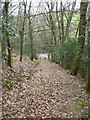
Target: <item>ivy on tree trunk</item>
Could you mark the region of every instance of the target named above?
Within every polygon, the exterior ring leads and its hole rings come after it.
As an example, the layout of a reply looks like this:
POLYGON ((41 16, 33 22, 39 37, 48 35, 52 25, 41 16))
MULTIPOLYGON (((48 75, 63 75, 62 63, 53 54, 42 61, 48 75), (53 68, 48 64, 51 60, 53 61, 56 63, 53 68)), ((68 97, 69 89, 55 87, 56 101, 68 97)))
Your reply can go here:
POLYGON ((6 22, 6 32, 5 30, 6 34, 7 45, 8 51, 8 64, 11 68, 11 47, 10 43, 9 34, 7 28, 8 30, 8 10, 9 2, 6 1, 4 5, 5 12, 6 22))

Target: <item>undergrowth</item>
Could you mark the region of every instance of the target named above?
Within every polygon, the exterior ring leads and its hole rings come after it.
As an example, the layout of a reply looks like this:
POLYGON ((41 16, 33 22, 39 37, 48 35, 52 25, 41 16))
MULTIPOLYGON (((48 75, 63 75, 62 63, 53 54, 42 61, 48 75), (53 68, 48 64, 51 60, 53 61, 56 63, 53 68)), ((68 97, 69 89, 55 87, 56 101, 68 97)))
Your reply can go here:
MULTIPOLYGON (((73 39, 74 40, 70 40, 66 42, 60 42, 60 44, 55 47, 55 59, 56 63, 57 63, 64 68, 67 69, 71 70, 75 60, 76 54, 78 50, 78 44, 77 40, 73 39)), ((81 76, 81 77, 85 78, 87 75, 87 66, 88 68, 87 63, 88 58, 87 51, 87 47, 85 44, 84 50, 81 56, 79 67, 79 72, 81 76)))

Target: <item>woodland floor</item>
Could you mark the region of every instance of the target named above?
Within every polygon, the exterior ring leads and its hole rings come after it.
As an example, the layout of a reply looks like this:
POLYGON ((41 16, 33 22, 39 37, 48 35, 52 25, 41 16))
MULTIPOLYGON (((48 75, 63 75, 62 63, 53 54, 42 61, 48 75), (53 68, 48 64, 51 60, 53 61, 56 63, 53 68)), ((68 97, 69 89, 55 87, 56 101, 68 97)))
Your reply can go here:
MULTIPOLYGON (((47 60, 43 59, 32 62, 27 58, 24 57, 22 64, 17 57, 13 57, 13 69, 7 68, 7 66, 3 66, 3 75, 7 82, 7 78, 14 80, 13 85, 13 89, 9 91, 4 86, 3 91, 3 97, 2 114, 4 118, 27 118, 25 117, 32 118, 76 118, 80 117, 87 118, 88 110, 88 96, 84 89, 85 83, 84 79, 81 79, 80 76, 72 76, 68 74, 67 75, 67 70, 65 70, 58 65, 53 63, 51 63, 47 60)), ((9 79, 8 82, 10 82, 9 79)))

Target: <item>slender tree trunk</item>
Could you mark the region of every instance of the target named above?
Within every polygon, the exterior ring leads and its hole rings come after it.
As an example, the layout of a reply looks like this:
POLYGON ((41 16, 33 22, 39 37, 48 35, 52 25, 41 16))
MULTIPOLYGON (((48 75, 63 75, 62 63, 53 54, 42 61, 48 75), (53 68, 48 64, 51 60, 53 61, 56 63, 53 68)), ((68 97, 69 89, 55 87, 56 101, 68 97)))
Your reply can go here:
POLYGON ((50 50, 51 48, 50 52, 51 50, 51 60, 53 63, 55 59, 54 56, 55 56, 54 53, 55 55, 54 48, 55 47, 57 43, 56 36, 55 31, 56 33, 55 29, 55 25, 53 17, 52 13, 53 15, 54 6, 54 2, 53 4, 52 0, 50 0, 50 4, 49 2, 46 2, 46 4, 48 8, 48 10, 49 12, 45 14, 46 18, 48 22, 48 27, 50 28, 51 38, 51 45, 50 50))
POLYGON ((63 16, 64 12, 63 9, 62 0, 61 1, 61 24, 62 36, 62 41, 64 41, 64 20, 63 16))
POLYGON ((51 30, 54 41, 54 42, 56 46, 56 39, 55 32, 55 28, 53 20, 51 13, 49 13, 50 15, 50 22, 51 30))
POLYGON ((8 50, 8 64, 11 68, 11 47, 9 38, 7 38, 7 42, 8 50))
POLYGON ((23 1, 24 5, 24 19, 23 17, 24 21, 23 19, 22 30, 20 32, 21 39, 21 43, 20 54, 20 60, 22 63, 23 50, 23 45, 24 33, 24 28, 26 16, 26 5, 23 1))
POLYGON ((90 6, 89 4, 88 11, 88 71, 87 84, 87 90, 90 94, 90 6))
POLYGON ((31 4, 32 4, 30 0, 30 3, 28 13, 29 26, 29 34, 31 45, 31 54, 30 58, 33 62, 34 55, 33 54, 33 37, 32 32, 31 19, 30 13, 31 11, 31 4))
POLYGON ((3 33, 2 40, 2 63, 4 63, 4 60, 6 59, 4 59, 6 55, 6 41, 5 32, 4 28, 6 28, 4 26, 6 14, 5 13, 5 7, 3 8, 3 12, 2 25, 2 35, 3 33))
POLYGON ((30 17, 29 20, 29 35, 31 43, 31 55, 30 59, 33 61, 34 56, 33 55, 33 40, 32 31, 30 17))
POLYGON ((51 1, 51 8, 48 2, 49 15, 49 24, 51 31, 51 40, 52 38, 51 43, 51 61, 54 62, 55 60, 55 55, 53 54, 55 54, 54 50, 54 46, 57 44, 56 41, 55 29, 55 25, 53 19, 52 12, 53 14, 53 3, 51 1))
POLYGON ((20 50, 20 61, 22 62, 23 49, 23 36, 24 38, 23 33, 20 32, 21 40, 21 42, 20 47, 21 45, 20 50))
MULTIPOLYGON (((2 38, 2 62, 3 64, 5 60, 5 56, 7 56, 6 53, 6 40, 4 31, 2 30, 3 37, 2 38)), ((2 26, 3 28, 3 24, 2 22, 2 26)))
MULTIPOLYGON (((7 46, 8 47, 8 65, 11 67, 11 45, 10 45, 10 40, 8 34, 10 33, 6 32, 7 46)), ((6 24, 8 24, 8 6, 9 6, 9 2, 5 2, 5 6, 4 7, 5 7, 5 12, 6 12, 6 24)), ((6 25, 6 29, 8 29, 8 25, 6 25)), ((7 31, 7 30, 6 30, 7 31)))
POLYGON ((55 57, 54 52, 54 47, 56 44, 56 38, 54 28, 53 20, 52 19, 52 15, 50 15, 50 19, 51 27, 51 39, 52 37, 51 44, 51 61, 54 62, 55 60, 54 55, 55 57))
POLYGON ((73 1, 72 10, 67 20, 67 24, 65 34, 65 39, 64 37, 65 41, 68 39, 69 39, 69 30, 72 18, 74 11, 75 6, 76 4, 76 0, 74 3, 73 1))
POLYGON ((61 29, 59 17, 58 12, 58 2, 56 2, 56 15, 58 24, 59 36, 59 41, 61 41, 61 29))
POLYGON ((54 39, 51 33, 51 62, 54 62, 55 61, 54 54, 54 39))
POLYGON ((88 72, 87 85, 87 91, 90 92, 90 29, 89 27, 88 36, 88 72))
POLYGON ((76 31, 75 38, 77 37, 79 29, 79 24, 81 23, 79 23, 76 31))
POLYGON ((74 65, 71 72, 72 75, 77 75, 77 73, 79 69, 79 64, 81 56, 81 54, 83 51, 84 46, 85 42, 85 37, 86 23, 86 17, 87 7, 87 3, 89 2, 81 2, 80 11, 80 16, 79 29, 79 33, 78 44, 79 46, 75 61, 74 65))

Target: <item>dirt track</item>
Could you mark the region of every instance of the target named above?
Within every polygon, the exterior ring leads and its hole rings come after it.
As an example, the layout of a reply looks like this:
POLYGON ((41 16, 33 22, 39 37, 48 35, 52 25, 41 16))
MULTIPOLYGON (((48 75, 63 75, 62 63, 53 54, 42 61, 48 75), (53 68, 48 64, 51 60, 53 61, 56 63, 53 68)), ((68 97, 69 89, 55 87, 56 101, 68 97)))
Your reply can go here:
MULTIPOLYGON (((40 60, 39 61, 39 65, 33 69, 33 75, 31 79, 26 79, 26 77, 23 78, 22 81, 16 82, 15 83, 13 90, 8 92, 6 89, 3 92, 3 101, 4 99, 3 108, 3 116, 6 118, 23 118, 25 117, 36 118, 40 117, 45 118, 53 118, 51 117, 58 118, 72 118, 78 115, 79 117, 84 116, 82 117, 86 117, 88 116, 83 114, 83 113, 88 111, 87 104, 88 103, 87 98, 88 97, 83 88, 84 84, 82 84, 83 79, 82 79, 78 77, 69 75, 66 70, 62 69, 59 65, 52 63, 51 63, 47 60, 42 59, 40 60), (78 104, 81 104, 84 103, 86 104, 83 106, 81 106, 78 104), (79 105, 79 108, 80 109, 77 109, 77 105, 79 105)), ((28 59, 25 59, 21 64, 24 73, 29 75, 28 72, 30 68, 29 63, 30 63, 28 59), (27 70, 26 68, 27 66, 27 70)), ((20 66, 18 65, 21 63, 15 63, 14 66, 15 69, 18 70, 20 66), (16 69, 15 67, 16 65, 16 69)))

